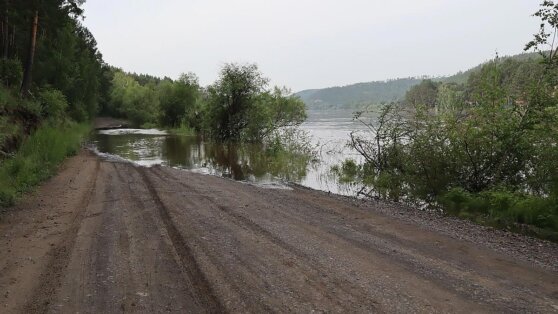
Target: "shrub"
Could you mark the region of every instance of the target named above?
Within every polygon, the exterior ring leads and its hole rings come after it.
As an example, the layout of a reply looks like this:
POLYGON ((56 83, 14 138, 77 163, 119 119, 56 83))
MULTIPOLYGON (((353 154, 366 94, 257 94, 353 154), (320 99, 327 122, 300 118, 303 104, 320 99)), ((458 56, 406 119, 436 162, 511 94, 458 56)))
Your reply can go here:
POLYGON ((62 92, 58 90, 49 88, 44 88, 39 91, 38 96, 41 105, 43 118, 45 117, 57 120, 61 119, 65 114, 68 104, 66 98, 62 92))
POLYGON ((5 86, 8 87, 16 86, 21 83, 22 78, 23 74, 22 66, 20 61, 16 59, 0 59, 0 78, 5 86))
POLYGON ((221 70, 219 80, 207 88, 207 103, 204 109, 204 131, 214 138, 221 140, 226 140, 262 143, 269 137, 282 128, 297 126, 305 120, 306 116, 304 103, 297 97, 289 95, 289 90, 277 88, 268 91, 267 85, 269 80, 263 76, 255 64, 242 65, 236 64, 226 64, 221 70))

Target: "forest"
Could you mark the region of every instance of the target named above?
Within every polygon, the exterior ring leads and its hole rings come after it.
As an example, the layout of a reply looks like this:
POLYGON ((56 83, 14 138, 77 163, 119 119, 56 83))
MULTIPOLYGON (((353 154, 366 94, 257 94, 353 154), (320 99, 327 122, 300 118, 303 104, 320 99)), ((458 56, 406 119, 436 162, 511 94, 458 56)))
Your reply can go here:
POLYGON ((300 91, 296 94, 305 102, 309 109, 314 110, 343 109, 357 109, 360 107, 372 104, 378 104, 400 100, 411 87, 420 83, 423 78, 401 78, 391 80, 360 83, 344 86, 331 87, 322 89, 300 91))

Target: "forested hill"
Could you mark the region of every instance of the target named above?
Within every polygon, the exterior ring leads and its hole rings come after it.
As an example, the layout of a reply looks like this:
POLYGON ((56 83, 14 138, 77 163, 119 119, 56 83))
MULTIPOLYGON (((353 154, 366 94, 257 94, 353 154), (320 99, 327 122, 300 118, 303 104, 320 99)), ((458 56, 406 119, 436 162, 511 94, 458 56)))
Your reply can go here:
POLYGON ((361 83, 339 87, 333 87, 321 89, 307 90, 296 93, 306 104, 309 109, 351 108, 355 108, 362 104, 378 103, 394 101, 398 100, 403 97, 408 90, 422 81, 422 78, 402 78, 392 80, 361 83))
MULTIPOLYGON (((402 100, 409 89, 428 77, 417 77, 401 78, 383 81, 377 81, 353 84, 345 86, 330 87, 328 88, 304 90, 296 93, 306 104, 308 109, 355 109, 370 104, 376 104, 402 100)), ((430 78, 434 81, 462 84, 466 83, 471 73, 479 71, 484 63, 467 70, 454 75, 442 77, 430 78)), ((503 61, 509 58, 520 61, 539 57, 538 53, 523 53, 514 56, 499 58, 503 61)))

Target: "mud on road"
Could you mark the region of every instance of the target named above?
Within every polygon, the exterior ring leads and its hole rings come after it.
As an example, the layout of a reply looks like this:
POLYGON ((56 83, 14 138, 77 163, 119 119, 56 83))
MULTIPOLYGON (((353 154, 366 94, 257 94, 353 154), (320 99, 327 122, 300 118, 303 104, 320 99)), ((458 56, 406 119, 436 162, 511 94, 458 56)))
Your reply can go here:
MULTIPOLYGON (((162 167, 142 168, 131 164, 103 161, 89 153, 83 152, 67 161, 58 175, 39 188, 37 193, 1 215, 0 228, 0 312, 5 313, 149 313, 172 312, 188 313, 253 312, 445 312, 558 312, 558 273, 554 264, 530 262, 466 239, 460 239, 412 221, 383 213, 380 203, 360 204, 307 189, 277 190, 265 189, 220 178, 162 167)), ((558 253, 554 244, 539 242, 550 250, 545 259, 558 261, 558 253)))

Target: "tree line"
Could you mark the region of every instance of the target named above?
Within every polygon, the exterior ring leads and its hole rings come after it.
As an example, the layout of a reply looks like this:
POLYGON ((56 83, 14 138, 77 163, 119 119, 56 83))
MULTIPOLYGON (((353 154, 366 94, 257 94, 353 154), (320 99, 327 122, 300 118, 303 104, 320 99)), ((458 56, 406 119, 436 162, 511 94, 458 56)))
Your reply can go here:
POLYGON ((232 63, 223 65, 216 82, 204 88, 200 86, 197 76, 192 73, 184 73, 176 80, 165 78, 161 79, 144 75, 130 74, 118 69, 111 69, 112 77, 109 92, 109 100, 100 113, 128 119, 137 126, 159 126, 171 129, 179 129, 201 134, 220 140, 259 142, 268 139, 278 131, 288 127, 295 127, 306 119, 305 105, 298 97, 291 94, 289 90, 277 87, 269 88, 268 81, 254 64, 236 64, 232 63))
POLYGON ((93 36, 82 23, 83 13, 81 5, 85 1, 71 0, 1 0, 0 5, 0 80, 2 84, 0 88, 0 151, 5 155, 15 151, 26 136, 45 123, 57 124, 66 121, 89 121, 97 112, 100 104, 106 100, 108 82, 104 75, 108 69, 103 60, 93 36))
POLYGON ((91 129, 88 122, 98 111, 100 104, 106 100, 109 82, 105 77, 108 68, 104 63, 93 36, 82 24, 83 13, 80 0, 0 0, 0 207, 11 205, 17 197, 56 172, 58 164, 69 155, 77 152, 83 139, 91 129))

